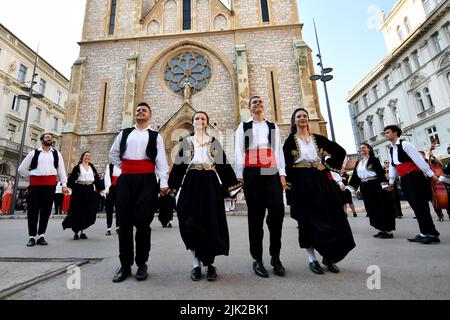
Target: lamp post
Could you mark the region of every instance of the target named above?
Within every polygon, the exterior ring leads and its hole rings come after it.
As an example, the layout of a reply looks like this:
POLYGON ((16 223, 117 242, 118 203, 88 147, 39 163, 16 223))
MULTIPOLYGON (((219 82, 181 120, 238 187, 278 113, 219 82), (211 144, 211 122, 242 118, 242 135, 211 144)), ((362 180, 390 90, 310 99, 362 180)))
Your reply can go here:
POLYGON ((318 50, 318 54, 316 55, 319 59, 319 63, 316 65, 320 66, 321 70, 321 74, 319 75, 312 75, 309 80, 315 81, 320 80, 322 81, 324 86, 325 96, 330 127, 332 141, 336 141, 335 138, 334 127, 331 112, 326 82, 327 82, 333 79, 333 75, 328 75, 334 70, 331 68, 324 68, 322 58, 316 26, 315 21, 313 20, 315 32, 316 39, 318 50))
POLYGON ((22 161, 23 152, 27 127, 28 123, 29 111, 32 98, 34 97, 39 99, 45 97, 41 94, 33 92, 33 87, 35 83, 35 77, 37 76, 36 71, 38 59, 38 55, 39 47, 36 53, 33 69, 33 72, 30 87, 24 86, 20 88, 23 90, 28 91, 28 95, 19 95, 18 98, 22 100, 27 100, 27 105, 26 112, 24 122, 21 141, 19 149, 18 160, 16 167, 14 186, 11 204, 9 214, 13 215, 15 211, 15 207, 18 188, 19 182, 19 174, 18 169, 22 161))

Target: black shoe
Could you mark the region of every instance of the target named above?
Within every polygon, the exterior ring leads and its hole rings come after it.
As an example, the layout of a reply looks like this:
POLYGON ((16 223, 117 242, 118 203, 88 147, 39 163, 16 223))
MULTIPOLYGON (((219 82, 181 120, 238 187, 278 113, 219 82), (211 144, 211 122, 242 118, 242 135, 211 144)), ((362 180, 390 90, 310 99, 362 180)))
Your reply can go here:
POLYGON ((48 245, 48 244, 45 239, 44 237, 40 237, 36 242, 36 244, 44 246, 48 245))
POLYGON ((330 261, 326 260, 328 259, 323 258, 322 262, 326 267, 327 265, 328 270, 333 273, 339 273, 340 271, 340 270, 335 264, 330 261))
POLYGON ((191 278, 193 281, 197 281, 201 280, 202 276, 201 269, 201 267, 195 267, 191 272, 191 278))
POLYGON ((28 242, 27 243, 27 247, 31 247, 35 246, 36 242, 35 238, 30 238, 28 242))
POLYGON ((211 265, 207 267, 207 280, 209 281, 213 281, 217 280, 217 272, 215 267, 211 265))
POLYGON ((73 240, 79 240, 80 239, 78 234, 76 233, 74 236, 73 240))
POLYGON ((273 270, 276 275, 280 276, 284 276, 285 274, 285 269, 281 262, 279 258, 273 258, 272 256, 270 263, 273 267, 273 270))
POLYGON ((384 232, 379 231, 381 232, 376 233, 378 234, 373 235, 373 237, 378 238, 380 238, 383 233, 384 232))
POLYGON ((269 275, 265 267, 264 268, 263 262, 259 260, 260 261, 254 261, 253 264, 253 269, 256 275, 257 275, 264 278, 268 278, 269 276, 269 275))
POLYGON ((146 280, 148 276, 147 270, 147 266, 148 265, 144 264, 140 266, 139 265, 135 276, 136 280, 141 281, 142 281, 146 280))
POLYGON ((169 222, 166 227, 168 228, 172 228, 172 224, 169 222))
POLYGON ((88 239, 87 235, 85 233, 81 233, 79 238, 82 239, 86 240, 87 239, 88 239))
POLYGON ((131 275, 131 267, 120 267, 117 271, 112 280, 114 283, 118 283, 124 281, 125 279, 131 275))
POLYGON ((111 236, 111 230, 107 230, 106 234, 104 235, 108 236, 111 236))
POLYGON ((324 274, 324 270, 323 269, 317 261, 314 261, 309 263, 310 270, 314 273, 319 274, 324 274))
POLYGON ((424 244, 432 244, 433 242, 437 243, 441 241, 439 239, 438 237, 428 236, 430 235, 423 236, 419 234, 414 238, 410 239, 407 240, 411 242, 416 242, 424 244))
POLYGON ((353 214, 353 217, 357 217, 357 213, 355 211, 353 214))
POLYGON ((394 235, 392 233, 382 232, 381 233, 379 237, 381 239, 390 239, 394 238, 394 235))

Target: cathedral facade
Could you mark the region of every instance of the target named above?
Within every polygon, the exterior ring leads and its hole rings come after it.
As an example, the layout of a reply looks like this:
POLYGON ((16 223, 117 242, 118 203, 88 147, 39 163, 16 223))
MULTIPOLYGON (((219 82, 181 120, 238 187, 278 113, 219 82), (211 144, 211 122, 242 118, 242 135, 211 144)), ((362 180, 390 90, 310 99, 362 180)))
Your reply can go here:
POLYGON ((320 111, 316 86, 309 78, 315 71, 310 49, 302 39, 302 25, 299 21, 297 0, 232 0, 228 3, 217 0, 87 0, 82 38, 80 42, 80 55, 73 66, 67 108, 67 115, 61 147, 62 152, 69 169, 77 162, 82 151, 91 150, 95 161, 102 169, 108 161, 108 153, 114 139, 121 129, 132 126, 135 107, 141 101, 147 102, 153 110, 152 127, 164 137, 168 157, 181 137, 192 129, 191 118, 194 112, 201 110, 210 115, 210 129, 222 142, 228 154, 232 159, 234 132, 240 122, 249 119, 248 103, 251 96, 259 94, 265 101, 267 118, 280 126, 284 137, 289 133, 291 113, 298 107, 303 106, 309 110, 311 119, 311 131, 326 135, 326 123, 320 111))

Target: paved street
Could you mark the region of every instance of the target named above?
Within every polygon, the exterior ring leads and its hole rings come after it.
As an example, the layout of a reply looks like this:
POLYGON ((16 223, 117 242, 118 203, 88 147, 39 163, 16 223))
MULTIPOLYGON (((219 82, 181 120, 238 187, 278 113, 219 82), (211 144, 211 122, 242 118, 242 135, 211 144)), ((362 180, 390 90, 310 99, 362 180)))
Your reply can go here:
MULTIPOLYGON (((0 299, 58 299, 69 300, 76 299, 91 300, 95 299, 206 300, 255 300, 346 299, 394 300, 401 299, 450 299, 450 222, 445 214, 445 222, 435 222, 441 234, 441 244, 435 245, 412 244, 405 239, 413 236, 419 231, 410 209, 404 209, 404 218, 397 221, 397 230, 393 240, 384 240, 372 238, 375 230, 369 226, 365 213, 360 212, 357 218, 349 217, 357 246, 339 265, 342 271, 338 274, 315 275, 309 270, 306 252, 299 249, 297 242, 297 228, 294 220, 287 216, 284 224, 282 253, 281 258, 287 270, 286 276, 282 279, 274 275, 269 265, 267 229, 265 233, 265 262, 271 276, 266 280, 253 275, 252 262, 248 250, 247 225, 246 217, 240 214, 228 217, 231 241, 230 256, 216 258, 219 277, 217 282, 200 281, 195 283, 190 280, 191 254, 185 249, 179 234, 176 217, 172 229, 163 229, 156 218, 152 225, 152 249, 149 264, 149 279, 144 282, 137 282, 133 277, 120 284, 113 284, 111 280, 119 261, 118 256, 118 239, 116 233, 110 237, 104 236, 106 220, 101 216, 95 225, 87 231, 88 240, 72 241, 72 231, 62 231, 61 217, 51 218, 46 238, 50 245, 46 247, 38 246, 27 249, 27 219, 0 219, 0 299), (68 289, 67 284, 72 274, 66 273, 68 265, 80 264, 81 276, 81 289, 68 289), (379 266, 381 273, 381 288, 372 290, 367 288, 368 266, 379 266)), ((361 202, 355 201, 356 206, 361 208, 361 202)))

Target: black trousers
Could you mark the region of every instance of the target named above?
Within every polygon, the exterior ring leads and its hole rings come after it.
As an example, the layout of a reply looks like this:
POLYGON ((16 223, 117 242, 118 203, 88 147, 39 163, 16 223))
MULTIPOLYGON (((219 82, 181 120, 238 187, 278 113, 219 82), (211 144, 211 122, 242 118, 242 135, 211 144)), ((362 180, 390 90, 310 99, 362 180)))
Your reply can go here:
MULTIPOLYGON (((105 204, 105 208, 107 220, 107 229, 111 228, 113 221, 113 214, 116 210, 116 186, 110 186, 108 195, 106 197, 105 204)), ((116 219, 116 228, 118 227, 117 218, 116 219)))
POLYGON ((148 261, 151 244, 151 230, 150 225, 153 220, 157 201, 158 186, 155 174, 122 174, 119 178, 116 191, 117 201, 116 214, 116 218, 120 227, 119 232, 119 256, 122 267, 129 267, 133 265, 133 258, 135 261, 139 267, 148 261), (135 240, 136 250, 135 260, 134 257, 134 252, 133 231, 136 228, 135 240))
POLYGON ((55 195, 56 186, 29 186, 28 189, 28 194, 27 201, 28 205, 27 209, 28 226, 29 236, 32 237, 39 235, 45 234, 47 227, 55 195))
POLYGON ((271 174, 264 169, 248 167, 244 169, 244 193, 248 209, 248 221, 250 248, 250 252, 254 260, 262 260, 263 252, 263 243, 264 231, 263 226, 266 213, 266 208, 268 212, 266 221, 270 234, 270 243, 269 252, 272 257, 279 258, 281 247, 282 228, 285 212, 284 213, 283 191, 278 173, 271 174))
POLYGON ((63 200, 63 193, 56 193, 55 195, 54 204, 55 214, 60 215, 61 215, 62 206, 63 200))
POLYGON ((429 204, 429 190, 430 186, 428 183, 427 179, 422 172, 412 172, 400 178, 401 180, 401 187, 405 194, 410 205, 414 212, 418 222, 420 231, 424 235, 440 236, 440 234, 435 227, 431 216, 429 204))

